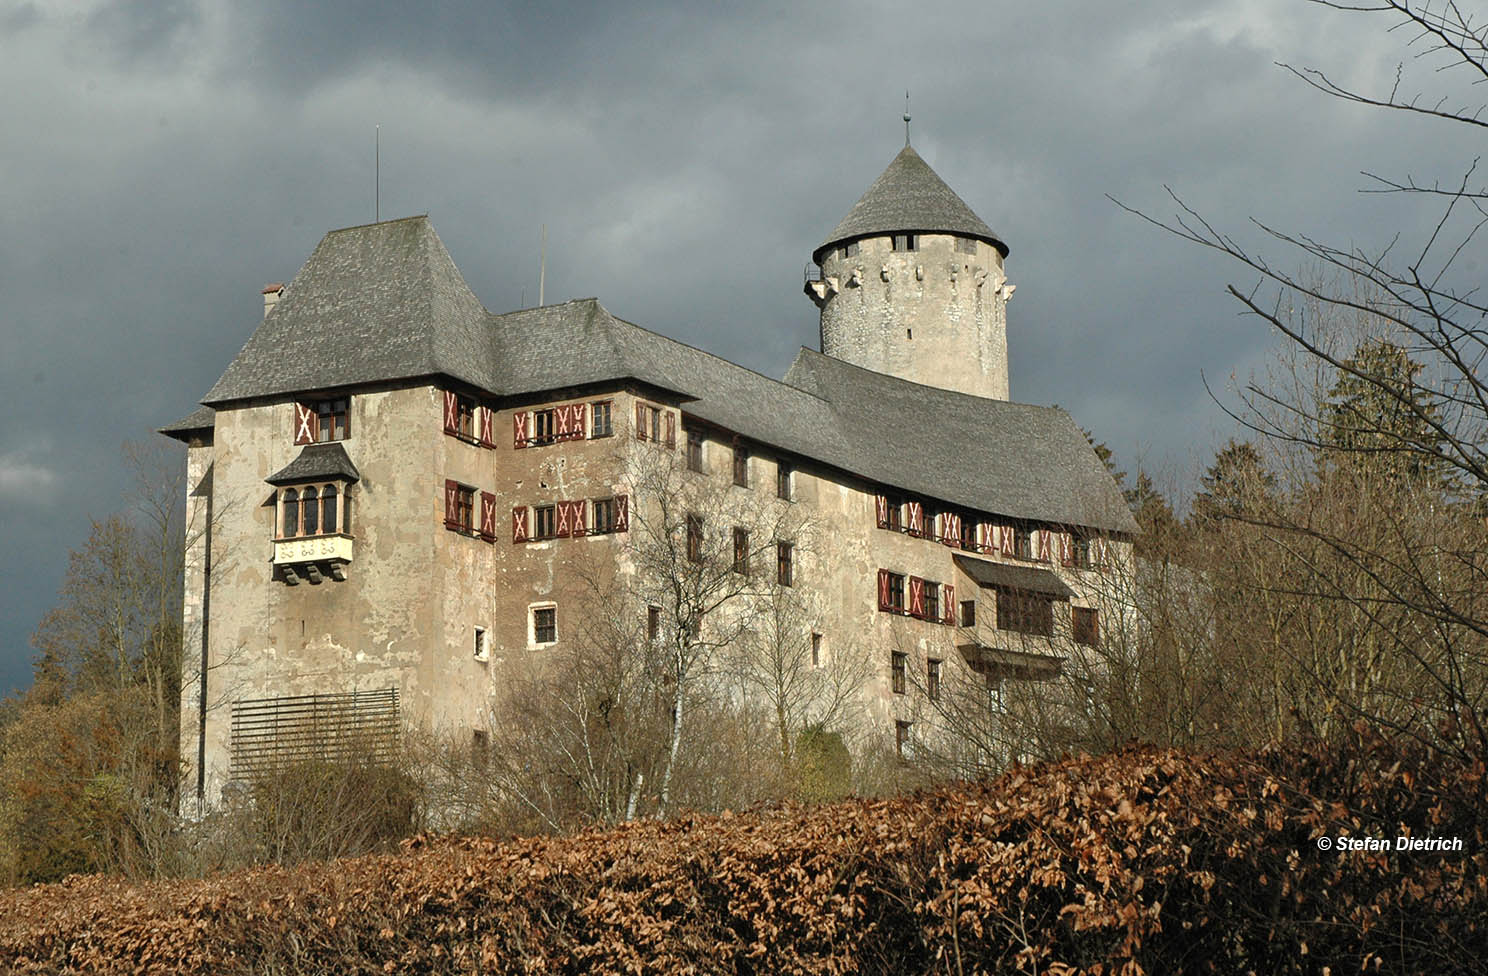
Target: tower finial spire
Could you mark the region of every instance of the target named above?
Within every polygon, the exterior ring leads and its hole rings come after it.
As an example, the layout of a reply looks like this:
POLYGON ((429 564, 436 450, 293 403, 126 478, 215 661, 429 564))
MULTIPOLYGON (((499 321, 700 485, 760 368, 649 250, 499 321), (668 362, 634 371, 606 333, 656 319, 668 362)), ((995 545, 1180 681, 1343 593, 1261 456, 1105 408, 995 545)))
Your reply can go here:
POLYGON ((905 124, 906 147, 910 146, 910 125, 911 117, 909 111, 909 91, 906 89, 906 105, 905 112, 903 116, 903 120, 905 124))

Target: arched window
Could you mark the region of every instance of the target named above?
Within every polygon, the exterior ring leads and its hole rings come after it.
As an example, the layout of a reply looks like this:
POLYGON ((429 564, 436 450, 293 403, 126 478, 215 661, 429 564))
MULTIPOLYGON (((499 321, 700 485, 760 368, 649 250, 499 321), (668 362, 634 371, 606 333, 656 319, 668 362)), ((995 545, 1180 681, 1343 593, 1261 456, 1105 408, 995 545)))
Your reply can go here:
POLYGON ((298 493, 295 488, 285 489, 283 496, 283 509, 281 538, 293 538, 298 534, 299 518, 299 510, 298 493))
POLYGON ((322 492, 323 514, 322 525, 323 531, 328 534, 333 534, 337 532, 337 510, 338 494, 335 485, 327 485, 322 492))
POLYGON ((317 535, 319 531, 319 509, 317 491, 315 487, 311 486, 303 489, 302 505, 303 534, 308 536, 317 535))

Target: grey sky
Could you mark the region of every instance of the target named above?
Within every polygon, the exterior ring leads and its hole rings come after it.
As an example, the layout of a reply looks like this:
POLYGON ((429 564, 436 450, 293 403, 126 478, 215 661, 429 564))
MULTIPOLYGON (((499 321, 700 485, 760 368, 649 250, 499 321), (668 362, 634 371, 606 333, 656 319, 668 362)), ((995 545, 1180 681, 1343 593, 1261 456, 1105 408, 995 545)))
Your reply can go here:
POLYGON ((779 377, 800 345, 815 345, 815 309, 799 290, 808 255, 902 146, 903 90, 911 89, 914 142, 923 156, 1011 246, 1010 351, 1014 399, 1064 405, 1133 471, 1139 462, 1180 481, 1201 467, 1230 429, 1201 386, 1201 370, 1219 387, 1263 363, 1274 339, 1221 294, 1239 271, 1122 213, 1105 195, 1167 215, 1166 183, 1221 226, 1245 232, 1248 215, 1366 249, 1425 229, 1388 198, 1358 196, 1359 169, 1453 179, 1474 155, 1449 132, 1326 99, 1272 64, 1319 65, 1360 87, 1387 88, 1406 51, 1385 20, 1345 17, 1296 0, 997 3, 632 4, 555 3, 532 8, 477 2, 48 2, 0 9, 0 327, 0 519, 7 556, 0 578, 0 691, 29 680, 30 635, 94 518, 116 509, 127 482, 118 446, 190 411, 260 320, 262 284, 291 277, 325 231, 373 219, 373 125, 382 123, 382 215, 428 214, 474 290, 494 312, 536 302, 540 226, 548 225, 547 300, 596 295, 615 314, 779 377))

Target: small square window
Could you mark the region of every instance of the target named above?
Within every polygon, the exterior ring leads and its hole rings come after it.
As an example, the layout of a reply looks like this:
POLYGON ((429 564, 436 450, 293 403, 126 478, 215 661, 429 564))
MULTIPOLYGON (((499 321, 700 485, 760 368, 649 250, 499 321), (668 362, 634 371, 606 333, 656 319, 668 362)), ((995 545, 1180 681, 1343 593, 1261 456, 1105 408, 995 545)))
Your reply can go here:
POLYGON ((916 251, 918 248, 918 236, 913 234, 897 234, 892 236, 892 249, 895 251, 916 251))
POLYGON ((552 505, 534 507, 534 524, 533 539, 550 539, 556 537, 556 508, 552 505))
POLYGON ((750 535, 746 529, 735 527, 733 531, 733 571, 743 575, 749 575, 750 535))
POLYGON ((853 241, 848 243, 841 248, 841 254, 844 259, 858 255, 860 250, 858 241, 853 241))
POLYGON ((961 601, 960 608, 960 619, 962 627, 974 627, 976 623, 976 604, 974 600, 961 601))
POLYGON ((489 660, 489 647, 487 630, 483 627, 477 626, 474 630, 473 650, 475 659, 481 661, 485 661, 489 660))
POLYGON ((319 401, 316 405, 318 421, 317 439, 323 442, 345 440, 348 435, 348 400, 344 398, 319 401))
POLYGON ((612 402, 607 400, 591 403, 591 416, 590 437, 596 438, 613 436, 612 417, 612 402))
POLYGON ((533 641, 538 644, 548 644, 556 642, 557 638, 556 627, 556 608, 552 607, 537 608, 532 611, 533 641))
POLYGON ((892 692, 897 695, 906 695, 907 673, 907 654, 902 652, 894 651, 891 654, 891 684, 892 692))
POLYGON ((1098 645, 1099 639, 1098 610, 1091 608, 1073 607, 1072 612, 1072 635, 1075 642, 1081 645, 1094 647, 1098 645))
POLYGON ((777 496, 782 499, 791 500, 793 496, 793 469, 789 464, 780 460, 777 464, 777 496))
POLYGON ((957 236, 955 240, 955 249, 957 252, 976 255, 976 240, 972 238, 957 236))
POLYGON ((784 586, 794 586, 793 563, 793 543, 781 542, 777 544, 777 582, 784 586))
POLYGON ((926 688, 928 698, 933 701, 938 701, 941 696, 941 668, 942 662, 931 658, 927 663, 927 684, 926 688))

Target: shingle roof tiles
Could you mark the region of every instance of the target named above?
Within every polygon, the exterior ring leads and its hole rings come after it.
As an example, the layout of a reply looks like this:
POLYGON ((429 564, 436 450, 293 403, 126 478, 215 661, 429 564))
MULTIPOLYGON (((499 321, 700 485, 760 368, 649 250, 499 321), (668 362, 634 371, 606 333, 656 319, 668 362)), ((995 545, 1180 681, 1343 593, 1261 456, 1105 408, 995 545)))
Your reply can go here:
POLYGON ((863 237, 915 231, 958 234, 983 240, 998 248, 1005 259, 1009 248, 934 171, 912 147, 906 145, 813 254, 813 260, 820 264, 822 253, 832 245, 863 237))
POLYGON ((1137 529, 1115 485, 1073 421, 1061 410, 967 396, 882 375, 803 349, 783 383, 617 318, 593 298, 496 315, 487 314, 464 281, 425 216, 332 232, 326 236, 204 400, 213 404, 443 374, 498 396, 517 396, 629 378, 679 395, 685 412, 734 433, 904 491, 995 514, 1128 531, 1137 529))

